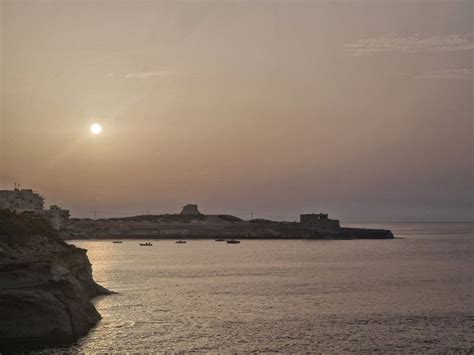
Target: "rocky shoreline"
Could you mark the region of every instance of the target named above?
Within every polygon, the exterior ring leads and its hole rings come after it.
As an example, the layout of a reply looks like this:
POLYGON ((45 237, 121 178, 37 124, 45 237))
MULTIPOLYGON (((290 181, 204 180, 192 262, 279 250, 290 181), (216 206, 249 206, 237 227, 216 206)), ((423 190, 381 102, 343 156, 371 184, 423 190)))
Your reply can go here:
POLYGON ((84 218, 72 218, 69 223, 69 231, 61 235, 65 239, 218 239, 354 239, 394 239, 391 230, 341 227, 339 220, 329 219, 327 214, 312 214, 300 215, 300 222, 275 221, 262 219, 243 220, 233 215, 206 215, 200 213, 195 205, 188 205, 183 208, 184 212, 188 206, 195 206, 194 214, 179 214, 145 215, 117 218, 103 218, 95 220, 84 218))
POLYGON ((19 215, 6 210, 0 210, 0 352, 20 351, 48 346, 67 345, 88 332, 102 318, 90 300, 97 296, 112 293, 96 283, 92 277, 92 267, 85 250, 65 243, 45 221, 33 215, 23 214, 19 215))
POLYGON ((70 240, 79 239, 186 239, 190 240, 197 239, 244 239, 248 240, 271 239, 292 239, 321 240, 330 239, 339 240, 362 239, 393 239, 394 235, 390 230, 380 229, 353 228, 341 227, 323 230, 302 225, 298 223, 278 222, 269 221, 264 223, 240 222, 234 222, 226 224, 207 224, 177 223, 171 224, 149 223, 145 227, 139 226, 122 232, 110 227, 111 220, 99 220, 95 221, 83 220, 78 220, 73 222, 72 232, 62 234, 62 238, 70 240))

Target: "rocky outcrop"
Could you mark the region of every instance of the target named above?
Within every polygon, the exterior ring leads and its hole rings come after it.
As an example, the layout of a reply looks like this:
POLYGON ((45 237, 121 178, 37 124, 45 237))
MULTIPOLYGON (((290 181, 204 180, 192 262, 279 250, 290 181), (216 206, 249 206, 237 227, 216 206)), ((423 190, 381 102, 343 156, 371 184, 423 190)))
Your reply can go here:
POLYGON ((393 233, 389 230, 381 229, 376 229, 354 228, 341 228, 338 232, 342 239, 393 239, 394 237, 393 233))
POLYGON ((69 343, 88 332, 101 318, 91 301, 94 296, 111 293, 96 283, 92 277, 92 269, 85 250, 67 244, 40 218, 26 214, 18 215, 5 210, 0 210, 0 351, 14 351, 50 345, 60 345, 69 343))

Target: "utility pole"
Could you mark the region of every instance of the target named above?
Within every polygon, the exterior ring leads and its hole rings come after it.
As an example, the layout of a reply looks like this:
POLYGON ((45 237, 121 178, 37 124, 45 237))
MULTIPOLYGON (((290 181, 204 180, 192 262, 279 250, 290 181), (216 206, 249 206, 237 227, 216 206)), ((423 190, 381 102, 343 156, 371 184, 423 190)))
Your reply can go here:
POLYGON ((255 219, 254 218, 254 212, 251 212, 251 220, 255 219))

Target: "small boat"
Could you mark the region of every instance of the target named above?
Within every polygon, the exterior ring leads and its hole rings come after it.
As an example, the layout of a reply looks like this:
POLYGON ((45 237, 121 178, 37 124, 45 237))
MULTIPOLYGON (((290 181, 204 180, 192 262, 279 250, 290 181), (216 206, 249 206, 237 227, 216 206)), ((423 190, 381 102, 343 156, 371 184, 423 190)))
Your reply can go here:
POLYGON ((147 243, 140 243, 140 246, 150 246, 154 245, 150 242, 145 242, 147 243))
POLYGON ((226 242, 229 244, 239 244, 240 242, 240 240, 227 240, 226 242))
POLYGON ((120 243, 124 243, 123 242, 119 240, 116 240, 112 242, 118 244, 120 243))
POLYGON ((181 244, 183 244, 187 242, 184 240, 179 240, 177 241, 176 242, 176 243, 181 244))
POLYGON ((223 242, 226 240, 224 239, 215 239, 216 242, 223 242))

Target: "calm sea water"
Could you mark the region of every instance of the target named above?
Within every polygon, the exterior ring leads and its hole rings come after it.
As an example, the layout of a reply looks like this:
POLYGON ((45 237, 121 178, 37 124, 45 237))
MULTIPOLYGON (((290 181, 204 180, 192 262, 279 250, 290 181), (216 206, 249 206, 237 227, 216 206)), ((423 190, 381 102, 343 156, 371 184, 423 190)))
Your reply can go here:
POLYGON ((118 351, 143 352, 147 351, 240 353, 245 352, 323 352, 330 353, 351 352, 470 352, 474 351, 473 261, 474 249, 473 224, 386 224, 365 226, 390 228, 399 239, 391 240, 319 241, 284 240, 244 241, 237 245, 208 241, 190 241, 186 244, 177 244, 173 241, 154 241, 153 247, 140 247, 137 241, 125 241, 121 244, 114 244, 110 241, 70 241, 75 245, 86 248, 94 269, 94 277, 100 284, 120 294, 95 299, 96 307, 104 318, 92 331, 67 350, 94 352, 118 351))

